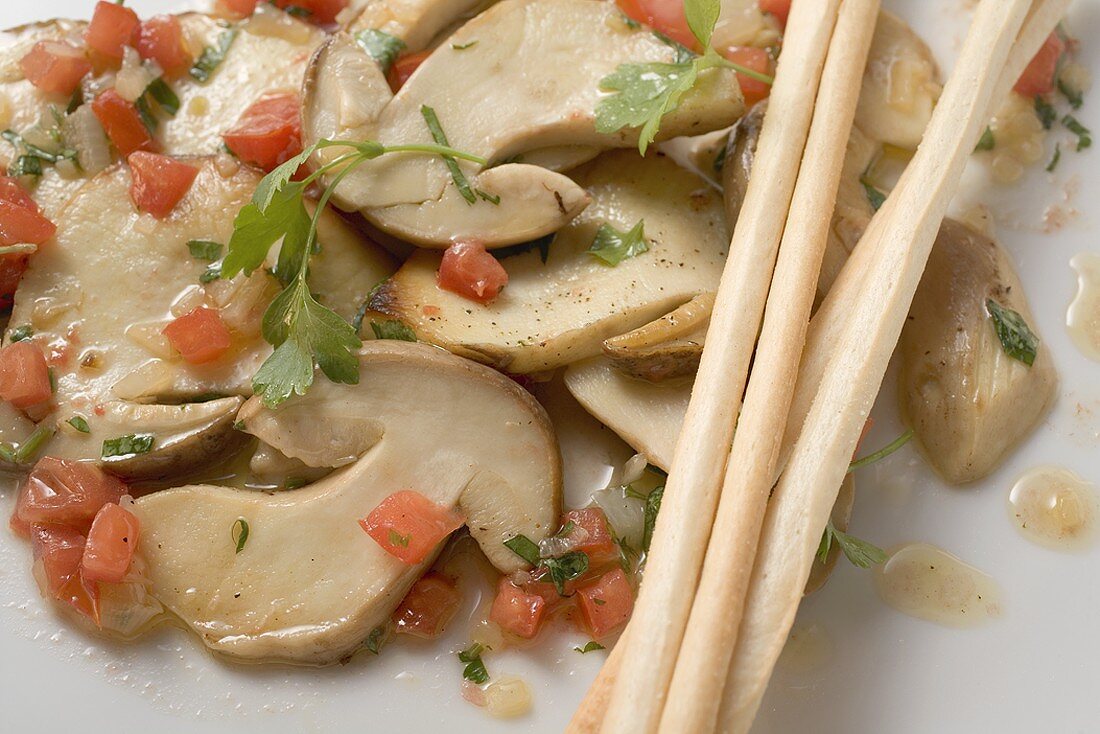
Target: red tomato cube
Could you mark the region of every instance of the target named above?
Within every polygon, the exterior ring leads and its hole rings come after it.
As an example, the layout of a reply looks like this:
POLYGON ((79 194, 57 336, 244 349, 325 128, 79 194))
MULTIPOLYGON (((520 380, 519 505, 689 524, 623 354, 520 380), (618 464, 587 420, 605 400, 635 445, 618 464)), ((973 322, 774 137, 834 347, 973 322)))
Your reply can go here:
MULTIPOLYGON (((728 60, 750 70, 768 75, 772 74, 772 61, 768 52, 764 49, 753 47, 729 47, 722 53, 728 60)), ((737 77, 746 105, 752 105, 770 96, 771 85, 753 78, 737 71, 737 77)))
MULTIPOLYGON (((0 201, 5 201, 20 207, 30 209, 34 211, 40 211, 38 205, 24 189, 16 179, 6 176, 0 176, 0 201)), ((25 242, 28 240, 20 240, 25 242)))
POLYGON ((185 361, 191 364, 204 364, 218 359, 228 351, 231 345, 231 335, 216 310, 200 307, 172 321, 163 330, 173 348, 179 352, 185 361))
POLYGON ((387 79, 393 93, 398 92, 422 63, 431 53, 431 49, 399 56, 391 66, 387 74, 387 79))
POLYGON ((280 8, 296 7, 308 12, 308 20, 316 24, 330 24, 335 22, 337 16, 348 4, 348 0, 275 0, 275 5, 280 8))
POLYGON ((23 243, 36 244, 41 244, 52 238, 56 231, 56 226, 45 217, 36 206, 32 208, 22 206, 0 199, 0 245, 6 246, 23 243))
POLYGON ((83 578, 87 580, 118 583, 124 580, 128 572, 137 546, 140 527, 137 517, 119 505, 111 503, 103 506, 94 517, 83 554, 81 564, 83 578))
POLYGON ((785 27, 788 19, 791 8, 792 0, 758 0, 759 8, 764 12, 774 15, 779 21, 781 25, 785 27))
POLYGON ((52 396, 52 389, 48 367, 42 350, 29 339, 9 344, 0 350, 0 398, 23 410, 50 400, 52 396))
POLYGON ((605 574, 594 583, 579 590, 576 596, 585 625, 594 638, 598 639, 606 636, 622 627, 630 617, 634 602, 633 590, 624 572, 618 568, 605 574))
POLYGON ((23 274, 26 269, 29 259, 27 254, 0 255, 0 310, 5 310, 11 307, 13 303, 13 297, 23 274))
POLYGON ((401 490, 384 499, 365 519, 360 520, 361 527, 388 553, 409 565, 419 564, 429 557, 442 541, 465 522, 465 517, 460 513, 432 501, 414 490, 401 490))
POLYGON ((589 557, 590 565, 594 566, 618 560, 619 555, 618 548, 603 510, 597 507, 590 507, 582 509, 569 511, 562 517, 563 527, 571 522, 579 529, 584 531, 586 539, 575 545, 574 550, 582 551, 589 557))
POLYGON ((1018 93, 1029 98, 1046 94, 1052 92, 1055 86, 1055 78, 1059 62, 1066 50, 1066 45, 1056 29, 1047 39, 1039 51, 1029 64, 1013 89, 1018 93))
POLYGON ((47 40, 36 43, 20 61, 20 66, 25 77, 36 87, 46 92, 62 95, 71 95, 80 84, 83 77, 92 71, 92 67, 82 50, 69 42, 54 40, 47 40))
POLYGON ((139 27, 136 48, 143 59, 155 61, 169 78, 176 77, 189 70, 193 62, 193 58, 184 41, 182 27, 177 17, 169 15, 158 15, 142 22, 139 27))
POLYGON ((701 50, 698 43, 687 22, 682 0, 616 0, 619 9, 631 19, 646 25, 688 48, 697 51, 701 50))
POLYGON ((481 243, 458 242, 448 248, 444 253, 437 276, 437 283, 440 288, 482 304, 488 304, 496 298, 508 281, 508 275, 499 261, 486 251, 481 243))
POLYGON ((259 0, 220 0, 220 3, 229 14, 237 18, 246 18, 254 13, 259 0))
POLYGON ((91 20, 84 34, 86 45, 102 56, 121 62, 124 55, 124 49, 133 42, 140 23, 138 16, 133 10, 118 3, 105 0, 98 0, 91 20))
POLYGON ((112 88, 100 94, 92 103, 92 110, 116 149, 124 158, 137 151, 155 151, 157 147, 150 132, 143 122, 135 106, 120 95, 112 88))
POLYGON ((85 533, 90 529, 94 517, 103 506, 111 503, 115 504, 130 491, 125 483, 92 463, 59 459, 47 456, 38 461, 21 488, 12 523, 13 527, 28 529, 34 523, 47 523, 68 526, 85 533))
POLYGON ((300 102, 299 95, 292 93, 263 96, 246 109, 235 126, 222 135, 228 149, 241 160, 269 172, 279 165, 302 152, 302 136, 300 102))
POLYGON ((199 172, 199 168, 179 162, 170 157, 144 151, 137 151, 128 156, 127 161, 131 167, 132 181, 130 191, 131 199, 138 210, 148 213, 159 219, 163 219, 170 215, 180 201, 186 196, 199 172))
POLYGON ((525 639, 530 639, 536 635, 547 603, 541 595, 526 592, 512 584, 508 578, 502 578, 498 586, 498 590, 490 611, 489 619, 509 633, 525 639))
POLYGON ((33 552, 36 564, 41 570, 41 580, 44 584, 43 593, 49 597, 67 603, 98 624, 99 620, 99 596, 96 584, 83 578, 79 568, 87 539, 80 532, 67 526, 51 524, 37 524, 33 526, 32 541, 33 552))
POLYGON ((396 632, 426 639, 433 639, 440 636, 460 605, 462 598, 456 586, 450 579, 434 573, 430 573, 416 581, 395 612, 392 617, 396 627, 396 632))

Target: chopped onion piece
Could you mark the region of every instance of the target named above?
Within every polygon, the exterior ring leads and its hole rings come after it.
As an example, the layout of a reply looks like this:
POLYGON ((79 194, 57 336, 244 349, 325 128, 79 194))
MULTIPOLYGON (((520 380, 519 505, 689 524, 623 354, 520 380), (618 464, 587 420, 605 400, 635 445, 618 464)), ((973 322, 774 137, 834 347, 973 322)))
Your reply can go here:
POLYGON ((522 679, 510 676, 505 676, 490 683, 484 691, 485 699, 485 706, 489 714, 498 718, 512 718, 524 715, 530 711, 532 706, 532 700, 530 690, 522 679))
POLYGON ((641 548, 644 531, 644 511, 645 503, 639 499, 627 496, 622 487, 611 487, 595 492, 592 497, 593 501, 605 514, 615 536, 623 540, 632 548, 641 548))
POLYGON ((630 484, 641 479, 648 465, 648 461, 644 455, 640 454, 635 454, 625 463, 622 480, 622 484, 630 484))
POLYGON ((157 78, 143 63, 139 55, 135 49, 128 47, 124 49, 124 57, 121 67, 116 75, 115 88, 120 95, 129 102, 133 102, 143 95, 148 86, 157 78))
POLYGON ((309 42, 314 32, 313 28, 307 24, 297 20, 290 15, 268 3, 261 3, 258 7, 245 26, 248 32, 260 36, 279 38, 294 44, 305 44, 309 42))
POLYGON ((63 134, 70 147, 76 150, 79 165, 87 175, 94 175, 106 169, 113 162, 108 139, 101 125, 89 105, 83 105, 66 117, 63 126, 63 134))

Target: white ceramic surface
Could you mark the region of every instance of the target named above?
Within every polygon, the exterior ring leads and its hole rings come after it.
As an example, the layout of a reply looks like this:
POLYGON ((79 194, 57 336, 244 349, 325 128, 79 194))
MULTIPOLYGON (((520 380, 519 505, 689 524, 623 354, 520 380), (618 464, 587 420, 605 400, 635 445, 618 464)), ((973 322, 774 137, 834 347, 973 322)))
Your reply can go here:
MULTIPOLYGON (((1100 176, 1095 152, 1067 153, 1054 176, 1035 169, 1021 186, 1001 190, 984 183, 981 171, 970 171, 966 200, 988 203, 997 216, 999 235, 1018 262, 1046 347, 1053 350, 1062 378, 1058 405, 1032 439, 989 479, 969 488, 948 488, 934 478, 911 446, 861 474, 852 531, 887 548, 914 540, 935 543, 992 575, 1003 589, 1003 616, 978 629, 952 630, 901 615, 877 600, 870 574, 842 562, 827 588, 804 603, 796 627, 817 629, 825 643, 777 670, 754 732, 769 734, 810 731, 824 734, 1100 731, 1100 548, 1066 555, 1023 540, 1008 520, 1005 500, 1016 477, 1035 464, 1059 464, 1100 485, 1100 366, 1079 354, 1065 332, 1064 315, 1076 287, 1069 260, 1076 252, 1100 252, 1100 214, 1088 203, 1100 200, 1100 176), (1056 232, 1044 232, 1042 214, 1051 205, 1068 212, 1069 222, 1056 232)), ((324 670, 240 668, 213 659, 186 633, 167 629, 127 647, 88 637, 65 625, 40 599, 29 573, 29 548, 5 531, 0 531, 0 730, 5 732, 152 731, 164 734, 323 732, 560 732, 601 662, 603 652, 581 656, 571 649, 585 638, 561 639, 541 653, 510 653, 486 658, 491 672, 520 674, 530 684, 535 702, 533 714, 511 722, 494 721, 459 698, 460 665, 451 653, 465 643, 464 625, 454 625, 450 637, 432 646, 394 645, 380 658, 324 670)), ((930 40, 944 68, 950 68, 972 0, 895 0, 886 4, 906 17, 930 40)), ((6 1, 0 5, 0 27, 56 16, 88 17, 92 0, 6 1)), ((623 447, 604 449, 598 441, 570 440, 592 456, 569 476, 575 501, 584 500, 583 488, 607 481, 606 465, 625 459, 623 447)), ((1069 24, 1091 69, 1100 69, 1100 1, 1077 0, 1069 24)), ((889 376, 868 446, 884 445, 898 431, 889 376)), ((180 9, 175 0, 130 0, 141 13, 180 9)), ((1100 131, 1100 107, 1091 94, 1078 117, 1100 131)), ((0 503, 0 515, 9 514, 13 497, 9 491, 0 503)))

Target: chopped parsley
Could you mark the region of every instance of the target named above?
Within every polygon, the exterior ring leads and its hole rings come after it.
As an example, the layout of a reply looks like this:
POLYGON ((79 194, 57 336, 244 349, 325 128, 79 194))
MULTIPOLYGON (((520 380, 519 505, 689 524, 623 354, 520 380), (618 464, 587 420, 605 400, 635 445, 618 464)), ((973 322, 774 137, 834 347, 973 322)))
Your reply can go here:
POLYGON ((376 338, 382 340, 396 340, 412 342, 416 342, 417 340, 415 333, 410 327, 400 320, 392 319, 393 320, 371 321, 371 328, 376 338))
POLYGON ((1062 153, 1060 144, 1055 143, 1054 153, 1050 161, 1045 170, 1050 173, 1054 172, 1060 162, 1062 153))
POLYGON ((451 49, 458 51, 466 50, 474 46, 478 43, 478 40, 474 40, 463 44, 451 44, 451 49))
POLYGON ((534 240, 493 250, 491 254, 499 260, 518 255, 537 249, 539 252, 541 263, 546 264, 549 254, 549 250, 555 236, 554 234, 549 234, 534 240))
POLYGON ((994 149, 995 145, 995 137, 991 127, 987 126, 976 146, 975 151, 989 151, 994 149))
POLYGON ((231 537, 235 545, 235 554, 242 552, 248 540, 250 530, 249 523, 243 518, 238 518, 231 528, 231 537))
POLYGON ((558 557, 542 559, 542 566, 547 569, 550 578, 560 596, 566 596, 565 584, 583 575, 589 569, 589 557, 582 551, 572 551, 558 557))
POLYGON ((834 541, 838 544, 846 557, 855 566, 866 569, 885 562, 889 556, 877 546, 836 529, 831 520, 824 531, 816 556, 821 563, 826 563, 834 541))
POLYGON ((406 548, 408 547, 412 539, 412 533, 404 535, 399 533, 391 528, 388 534, 388 538, 391 545, 406 548))
POLYGON ((33 327, 28 324, 24 324, 14 328, 9 333, 9 341, 12 343, 29 339, 33 337, 34 333, 33 327))
POLYGON ((219 37, 215 45, 205 47, 190 70, 191 77, 201 83, 207 82, 218 68, 224 61, 231 47, 239 32, 236 28, 231 28, 222 33, 219 37))
POLYGON ((16 446, 6 442, 0 445, 0 458, 10 463, 19 464, 27 464, 36 455, 43 445, 53 434, 53 430, 43 425, 38 425, 28 438, 16 446))
MULTIPOLYGON (((8 175, 15 177, 26 176, 41 176, 44 170, 44 164, 55 164, 63 160, 69 160, 76 161, 78 153, 75 149, 64 147, 58 152, 52 152, 33 144, 27 142, 20 134, 10 129, 0 132, 0 137, 12 145, 18 155, 8 168, 8 175)), ((50 136, 61 143, 61 134, 59 128, 55 127, 50 129, 50 136)))
POLYGON ((647 252, 649 248, 644 232, 644 220, 639 220, 629 231, 623 232, 618 230, 606 223, 600 226, 588 251, 589 254, 609 265, 614 266, 625 260, 647 252))
POLYGON ((1036 96, 1034 100, 1034 107, 1040 121, 1045 129, 1050 130, 1058 117, 1057 111, 1048 101, 1041 96, 1036 96))
POLYGON ((504 545, 532 566, 538 566, 541 559, 538 545, 524 535, 520 534, 504 542, 504 545))
POLYGON ((1063 79, 1059 78, 1057 82, 1057 88, 1067 100, 1073 109, 1079 109, 1083 103, 1083 94, 1080 90, 1074 89, 1067 84, 1063 79))
POLYGON ((1081 151, 1090 147, 1092 143, 1091 131, 1080 123, 1078 120, 1071 115, 1065 115, 1062 119, 1062 124, 1073 133, 1077 136, 1078 140, 1076 150, 1081 151))
POLYGON ((643 551, 648 552, 651 544, 656 522, 660 509, 663 497, 664 486, 659 486, 652 491, 646 498, 643 519, 643 538, 642 543, 643 551))
POLYGON ((987 299, 986 308, 996 333, 1004 351, 1008 356, 1032 367, 1036 358, 1040 341, 1037 335, 1033 332, 1020 314, 1013 310, 1002 306, 992 299, 987 299))
POLYGON ((175 116, 179 111, 181 104, 179 97, 163 78, 158 78, 149 84, 145 91, 143 96, 147 96, 153 100, 170 116, 175 116))
POLYGON ((222 256, 223 246, 219 243, 206 240, 190 240, 187 244, 190 253, 193 258, 212 262, 217 260, 222 256))
POLYGON ((874 211, 878 211, 885 202, 887 197, 884 193, 877 188, 869 179, 866 174, 861 175, 859 180, 864 190, 868 200, 874 211))
MULTIPOLYGON (((451 174, 454 184, 466 201, 470 204, 476 203, 477 197, 470 185, 468 180, 453 156, 443 154, 441 157, 451 174)), ((423 104, 421 108, 422 115, 435 143, 442 146, 449 146, 446 135, 433 108, 423 104)))
POLYGON ((590 641, 582 647, 575 647, 574 650, 582 654, 594 651, 607 649, 602 645, 595 641, 590 641))
POLYGON ((487 648, 479 643, 475 643, 457 654, 460 661, 465 664, 463 672, 463 678, 478 685, 486 683, 489 679, 489 675, 480 654, 487 648))
POLYGON ((128 434, 116 438, 104 440, 102 447, 101 458, 125 457, 134 456, 151 452, 155 438, 152 434, 128 434))
POLYGON ((405 43, 400 39, 386 32, 376 29, 365 29, 355 34, 355 40, 375 61, 379 66, 383 74, 388 73, 394 62, 406 47, 405 43))
POLYGON ((75 415, 66 421, 66 422, 76 430, 85 434, 90 433, 90 428, 86 418, 80 415, 75 415))
POLYGON ((387 629, 383 624, 371 630, 366 641, 366 647, 368 651, 375 655, 379 654, 382 646, 385 641, 387 629))

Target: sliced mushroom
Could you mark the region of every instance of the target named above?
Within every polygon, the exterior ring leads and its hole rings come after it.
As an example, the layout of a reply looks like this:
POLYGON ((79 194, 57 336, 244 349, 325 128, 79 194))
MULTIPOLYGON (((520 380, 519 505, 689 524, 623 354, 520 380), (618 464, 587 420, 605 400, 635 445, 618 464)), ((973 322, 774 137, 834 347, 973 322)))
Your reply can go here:
POLYGON ((1049 349, 1041 343, 1034 364, 1029 366, 1009 356, 998 338, 986 303, 989 299, 1020 314, 1034 331, 1036 327, 1021 284, 1009 257, 995 241, 958 223, 946 220, 934 247, 900 341, 899 395, 902 411, 914 429, 930 463, 947 479, 955 484, 977 480, 991 472, 1020 440, 1031 432, 1046 413, 1056 393, 1057 377, 1049 349))
MULTIPOLYGON (((429 57, 389 103, 380 70, 348 36, 335 36, 316 56, 306 80, 304 126, 307 143, 322 138, 377 140, 385 144, 424 143, 432 140, 421 110, 425 105, 434 109, 451 145, 497 164, 527 152, 575 145, 603 149, 636 145, 637 129, 607 134, 596 132, 595 108, 604 95, 599 83, 622 63, 672 61, 675 51, 646 30, 630 27, 613 5, 580 0, 549 2, 505 0, 463 26, 429 57), (454 48, 477 40, 476 44, 461 50, 454 48), (554 34, 529 30, 555 28, 554 34)), ((481 169, 470 162, 458 162, 472 188, 488 195, 471 203, 462 197, 442 159, 433 155, 392 155, 366 162, 337 187, 335 200, 344 208, 360 210, 378 228, 423 246, 445 248, 456 240, 476 240, 490 247, 519 243, 557 230, 584 208, 588 200, 583 190, 567 178, 537 166, 512 163, 481 169)), ((728 127, 742 113, 743 103, 733 74, 725 68, 704 72, 699 83, 661 123, 662 138, 728 127)))
POLYGON ((255 398, 240 412, 248 430, 288 456, 321 463, 344 461, 348 452, 360 452, 352 464, 305 488, 272 493, 207 486, 181 487, 142 497, 135 508, 144 532, 138 553, 145 561, 152 594, 196 632, 211 649, 242 659, 321 664, 345 659, 390 614, 430 561, 408 566, 384 551, 357 523, 385 498, 400 490, 412 489, 440 504, 462 508, 472 533, 496 567, 507 573, 523 567, 523 561, 501 543, 519 532, 537 542, 555 530, 560 505, 561 469, 557 443, 545 412, 525 390, 496 372, 425 345, 380 340, 366 344, 360 356, 360 383, 352 387, 319 380, 306 396, 293 398, 273 412, 255 398), (238 554, 230 532, 240 518, 249 524, 247 543, 238 554), (343 429, 356 426, 355 437, 343 429))
POLYGON ((492 4, 493 0, 389 0, 384 2, 376 1, 366 3, 361 13, 348 29, 354 34, 365 30, 379 30, 404 42, 406 53, 415 53, 431 47, 433 40, 462 19, 471 17, 481 10, 492 4))
POLYGON ((495 302, 484 306, 439 288, 435 280, 441 254, 424 249, 414 254, 396 274, 373 294, 371 308, 406 322, 421 339, 513 373, 528 373, 557 367, 599 354, 602 340, 642 325, 703 293, 715 291, 729 241, 719 195, 701 179, 661 156, 639 157, 633 150, 607 153, 572 174, 592 195, 594 204, 558 233, 548 248, 546 262, 536 249, 502 258, 510 281, 495 302), (605 223, 625 233, 643 219, 649 250, 611 266, 587 253, 599 227, 605 223))
MULTIPOLYGON (((189 193, 170 217, 161 221, 136 212, 129 196, 130 173, 119 165, 86 182, 60 214, 56 238, 33 257, 16 293, 10 326, 30 325, 36 341, 51 358, 57 381, 55 416, 60 425, 78 415, 87 421, 90 432, 60 430, 47 449, 62 458, 100 458, 103 440, 130 434, 152 434, 153 450, 117 466, 119 472, 142 478, 186 473, 187 464, 198 468, 241 444, 230 429, 236 407, 233 399, 186 406, 179 404, 219 396, 249 396, 251 377, 272 350, 260 336, 260 317, 280 287, 263 271, 201 286, 198 278, 210 265, 190 257, 189 240, 228 241, 236 212, 250 199, 260 176, 241 167, 226 168, 215 159, 193 159, 200 171, 189 193), (216 308, 236 339, 230 353, 216 362, 192 367, 180 359, 162 333, 170 319, 203 305, 216 308)), ((389 257, 357 236, 333 214, 323 215, 319 250, 310 282, 320 298, 349 319, 372 287, 393 270, 389 257)))
POLYGON ((603 351, 615 367, 628 375, 653 382, 695 374, 701 357, 703 344, 715 297, 715 293, 706 293, 698 296, 657 320, 622 335, 604 340, 603 351))

